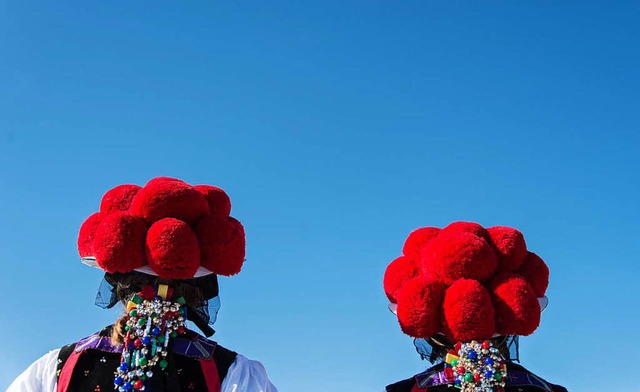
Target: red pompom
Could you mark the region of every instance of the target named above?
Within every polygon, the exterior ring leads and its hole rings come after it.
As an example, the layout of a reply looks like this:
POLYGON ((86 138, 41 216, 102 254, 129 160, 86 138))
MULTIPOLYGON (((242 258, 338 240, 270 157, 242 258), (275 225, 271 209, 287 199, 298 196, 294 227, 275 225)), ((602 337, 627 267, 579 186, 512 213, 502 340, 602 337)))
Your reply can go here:
POLYGON ((442 229, 442 233, 451 233, 468 232, 473 234, 484 239, 490 244, 490 237, 488 231, 484 227, 479 224, 474 222, 470 222, 458 221, 459 222, 454 222, 442 229))
POLYGON ((178 182, 185 183, 185 182, 181 180, 176 178, 163 176, 159 176, 152 179, 148 181, 145 185, 145 186, 150 185, 161 182, 178 182))
POLYGON ((211 215, 204 218, 199 221, 196 227, 196 232, 199 240, 201 252, 201 262, 202 266, 219 275, 230 276, 239 273, 243 265, 245 254, 245 235, 243 226, 235 219, 231 217, 225 218, 211 215))
POLYGON ((520 275, 528 281, 537 297, 542 297, 545 295, 549 282, 549 269, 545 262, 535 253, 529 252, 519 271, 520 275))
POLYGON ((173 218, 164 218, 154 223, 149 229, 146 238, 146 252, 148 263, 155 273, 156 272, 161 279, 189 279, 193 277, 199 266, 200 262, 200 250, 197 237, 189 225, 183 221, 173 218))
POLYGON ((484 339, 490 339, 495 332, 495 311, 492 303, 490 294, 480 282, 470 279, 460 279, 447 289, 444 297, 443 312, 443 327, 445 335, 454 341, 462 341, 484 339))
POLYGON ((417 338, 428 338, 440 331, 441 323, 441 309, 445 288, 442 284, 425 276, 418 276, 405 284, 397 293, 398 304, 397 309, 397 315, 401 328, 405 334, 417 338))
POLYGON ((78 237, 78 250, 80 257, 94 257, 95 255, 94 243, 95 235, 96 231, 99 226, 102 215, 100 212, 96 212, 88 217, 81 226, 78 237))
POLYGON ((419 259, 422 251, 428 242, 436 236, 437 236, 441 229, 434 227, 425 227, 414 230, 410 233, 405 242, 403 248, 403 255, 411 257, 415 259, 419 259))
POLYGON ((230 216, 231 208, 231 203, 230 199, 226 193, 220 188, 214 186, 206 185, 197 185, 193 187, 199 192, 203 194, 208 203, 211 215, 226 217, 230 216))
POLYGON ((116 211, 127 211, 131 205, 132 200, 141 188, 140 186, 134 185, 126 184, 124 185, 120 185, 113 188, 105 193, 101 201, 100 207, 100 211, 104 213, 108 213, 116 211))
POLYGON ((482 281, 490 279, 495 272, 497 265, 497 256, 494 250, 484 239, 468 232, 442 232, 428 243, 423 253, 423 261, 425 270, 431 273, 449 285, 461 278, 474 279, 482 281))
POLYGON ((144 246, 144 242, 147 229, 145 222, 141 219, 125 212, 114 212, 103 217, 96 231, 94 245, 96 261, 101 268, 110 273, 118 272, 123 273, 129 272, 146 264, 144 246))
POLYGON ((488 229, 493 244, 499 255, 499 263, 498 272, 513 272, 519 269, 527 254, 526 244, 522 233, 516 229, 504 226, 496 226, 488 229))
POLYGON ((496 314, 496 329, 499 334, 504 335, 519 335, 526 336, 531 334, 538 328, 540 321, 540 314, 541 310, 536 296, 533 290, 524 278, 518 275, 510 273, 503 273, 495 278, 491 283, 490 287, 496 314))
POLYGON ((157 181, 148 183, 145 187, 141 189, 133 199, 131 206, 131 212, 135 215, 139 216, 149 223, 152 223, 164 218, 169 217, 182 220, 190 224, 194 224, 199 219, 209 214, 209 205, 203 195, 191 186, 181 181, 157 181))
POLYGON ((386 268, 383 280, 383 284, 385 292, 390 302, 397 303, 396 298, 396 294, 399 289, 401 289, 404 284, 415 277, 419 274, 419 270, 415 262, 410 258, 406 256, 400 256, 390 263, 386 268))

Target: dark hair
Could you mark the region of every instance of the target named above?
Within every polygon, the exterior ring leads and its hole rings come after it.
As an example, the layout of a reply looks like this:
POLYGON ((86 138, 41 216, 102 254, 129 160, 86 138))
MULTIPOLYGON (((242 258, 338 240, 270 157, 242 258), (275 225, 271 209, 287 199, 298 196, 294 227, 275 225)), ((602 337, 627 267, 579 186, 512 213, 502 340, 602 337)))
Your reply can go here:
POLYGON ((218 295, 218 287, 216 275, 210 275, 198 278, 187 280, 165 280, 158 277, 138 272, 132 272, 123 274, 118 273, 105 275, 105 279, 112 287, 113 293, 119 302, 122 302, 125 306, 125 313, 113 325, 111 336, 111 343, 116 346, 123 344, 125 335, 126 313, 126 305, 133 295, 139 292, 146 286, 151 285, 166 284, 173 289, 173 298, 183 297, 186 303, 187 308, 196 309, 200 307, 209 299, 218 295))

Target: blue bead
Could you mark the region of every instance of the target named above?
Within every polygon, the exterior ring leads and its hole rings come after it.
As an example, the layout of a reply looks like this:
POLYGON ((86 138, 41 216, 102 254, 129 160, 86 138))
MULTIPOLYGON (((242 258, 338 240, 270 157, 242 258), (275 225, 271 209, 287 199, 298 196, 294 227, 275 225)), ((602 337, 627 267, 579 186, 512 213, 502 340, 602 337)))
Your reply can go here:
POLYGON ((128 365, 126 362, 122 362, 124 363, 121 363, 119 369, 125 372, 128 371, 129 366, 128 365))
POLYGON ((485 359, 485 364, 488 365, 492 365, 494 362, 492 358, 489 357, 485 359))
POLYGON ((114 381, 116 385, 120 386, 121 385, 123 384, 124 380, 123 381, 122 377, 118 376, 119 377, 116 377, 114 381))
POLYGON ((158 336, 160 333, 161 332, 159 328, 158 327, 154 327, 151 332, 154 336, 158 336))
POLYGON ((156 296, 155 295, 154 300, 161 301, 164 299, 160 296, 156 296))
POLYGON ((132 385, 130 381, 129 383, 128 380, 123 386, 124 390, 129 391, 132 389, 132 385))
POLYGON ((141 340, 144 345, 148 345, 151 341, 151 338, 148 336, 144 336, 141 340))
POLYGON ((470 350, 472 351, 469 351, 468 356, 469 359, 474 360, 477 358, 477 354, 474 350, 470 350))
POLYGON ((485 378, 490 379, 493 377, 493 372, 489 370, 486 370, 484 374, 485 378))

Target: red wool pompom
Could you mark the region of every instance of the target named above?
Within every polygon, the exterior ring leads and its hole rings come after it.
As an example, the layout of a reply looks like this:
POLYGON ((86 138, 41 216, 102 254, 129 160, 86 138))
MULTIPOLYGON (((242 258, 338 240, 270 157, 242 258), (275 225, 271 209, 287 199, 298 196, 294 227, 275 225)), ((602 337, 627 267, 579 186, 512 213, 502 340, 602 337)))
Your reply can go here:
POLYGON ((148 181, 145 185, 145 186, 150 185, 161 182, 176 182, 185 183, 185 182, 179 179, 171 177, 164 176, 160 176, 152 179, 148 181))
POLYGON ((391 303, 396 303, 396 292, 408 281, 419 275, 419 270, 415 262, 410 258, 406 256, 400 256, 390 263, 385 270, 383 281, 384 290, 391 303))
POLYGON ((451 233, 468 232, 473 234, 484 239, 490 243, 490 237, 488 231, 484 227, 479 224, 474 222, 470 222, 458 221, 459 222, 454 222, 442 229, 442 233, 451 233))
POLYGON ((231 208, 231 203, 230 199, 226 193, 220 188, 214 186, 206 185, 197 185, 193 187, 204 196, 208 203, 211 215, 226 217, 230 216, 231 208))
POLYGON ((512 273, 503 273, 495 278, 490 284, 490 288, 496 313, 496 329, 499 334, 504 335, 519 335, 526 336, 532 334, 539 327, 541 310, 536 296, 533 290, 526 280, 520 276, 512 273))
POLYGON ((405 242, 403 248, 403 255, 411 257, 415 259, 419 259, 422 251, 430 240, 437 236, 441 229, 434 227, 424 227, 415 230, 410 233, 405 242))
POLYGON ((149 265, 158 275, 161 279, 188 279, 193 277, 199 266, 200 262, 200 250, 197 237, 189 225, 181 220, 173 218, 164 218, 154 223, 149 229, 146 238, 146 254, 149 265))
POLYGON ((81 226, 78 237, 78 250, 80 257, 94 257, 95 253, 94 244, 95 234, 100 222, 102 215, 100 212, 96 212, 88 217, 81 226))
POLYGON ((424 268, 445 283, 449 285, 461 278, 474 279, 482 281, 490 279, 496 271, 497 263, 497 256, 494 250, 484 239, 469 232, 443 232, 427 244, 423 254, 424 268))
POLYGON ((101 201, 100 208, 100 212, 107 213, 118 211, 126 211, 130 208, 132 200, 141 188, 140 186, 128 184, 120 185, 113 188, 105 193, 101 201))
POLYGON ((441 309, 445 288, 442 284, 425 276, 418 276, 405 284, 397 293, 398 304, 397 309, 397 314, 400 326, 404 333, 415 338, 428 338, 440 331, 441 323, 441 309))
POLYGON ((484 339, 490 339, 495 332, 495 313, 490 294, 480 282, 470 279, 460 279, 447 289, 444 297, 443 310, 443 331, 445 335, 454 341, 462 341, 484 339))
POLYGON ((527 254, 526 244, 522 233, 516 229, 504 226, 496 226, 488 229, 493 244, 499 255, 499 263, 498 272, 513 272, 519 269, 527 254))
POLYGON ((220 275, 229 276, 239 273, 244 262, 245 252, 245 235, 243 226, 235 219, 231 217, 225 218, 211 215, 204 218, 199 221, 196 227, 196 232, 199 240, 201 252, 201 261, 202 266, 215 273, 220 275))
POLYGON ((190 185, 180 181, 157 181, 148 183, 145 187, 140 190, 133 199, 130 210, 133 214, 141 217, 149 223, 155 222, 167 217, 183 220, 189 224, 193 224, 203 217, 209 215, 209 206, 204 196, 190 185))
POLYGON ((118 272, 123 273, 129 272, 146 264, 144 248, 144 242, 147 229, 145 222, 141 219, 126 212, 114 212, 103 217, 96 231, 94 245, 95 255, 98 265, 104 270, 110 273, 118 272))
POLYGON ((545 262, 535 253, 529 252, 519 271, 519 273, 531 286, 537 297, 542 297, 545 295, 549 282, 549 269, 545 262))

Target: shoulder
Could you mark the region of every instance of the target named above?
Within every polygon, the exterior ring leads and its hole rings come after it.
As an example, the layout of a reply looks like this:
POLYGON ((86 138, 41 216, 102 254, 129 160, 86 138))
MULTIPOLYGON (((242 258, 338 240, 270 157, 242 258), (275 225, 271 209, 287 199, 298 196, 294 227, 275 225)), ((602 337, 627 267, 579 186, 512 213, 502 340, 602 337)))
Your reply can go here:
POLYGON ((399 381, 390 385, 386 386, 385 391, 388 392, 409 392, 413 389, 416 384, 414 377, 403 380, 399 381))
MULTIPOLYGON (((517 390, 534 391, 538 391, 540 390, 556 392, 567 392, 566 388, 562 386, 550 383, 541 377, 535 374, 529 370, 518 364, 513 363, 509 363, 507 377, 509 386, 520 388, 517 390)), ((506 391, 510 391, 508 387, 506 391)))
POLYGON ((229 369, 227 374, 222 383, 222 392, 240 391, 253 392, 277 392, 276 388, 270 381, 268 377, 267 372, 263 364, 258 361, 249 359, 242 355, 236 354, 235 358, 229 369))
POLYGON ((14 380, 7 390, 7 392, 50 392, 55 390, 56 378, 56 371, 60 349, 55 349, 44 355, 34 362, 22 373, 14 380))

